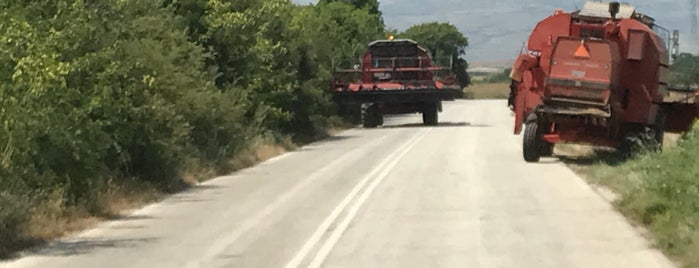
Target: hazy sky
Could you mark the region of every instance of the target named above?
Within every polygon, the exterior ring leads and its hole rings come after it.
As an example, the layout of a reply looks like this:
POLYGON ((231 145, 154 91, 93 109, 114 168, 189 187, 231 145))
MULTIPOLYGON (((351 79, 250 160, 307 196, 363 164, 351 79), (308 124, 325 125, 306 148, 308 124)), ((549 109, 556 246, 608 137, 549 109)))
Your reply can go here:
MULTIPOLYGON (((531 31, 538 21, 553 13, 556 8, 561 8, 567 11, 574 10, 584 4, 585 0, 428 0, 380 0, 382 13, 388 27, 403 30, 414 24, 433 21, 449 22, 455 25, 469 38, 470 44, 466 57, 470 61, 475 62, 480 61, 505 60, 514 58, 519 52, 531 31)), ((630 0, 629 2, 637 6, 637 11, 655 18, 658 24, 669 29, 677 29, 681 31, 681 51, 699 53, 699 37, 692 35, 691 19, 692 13, 697 11, 690 8, 690 0, 630 0)), ((292 0, 298 3, 312 3, 317 1, 311 0, 292 0)))

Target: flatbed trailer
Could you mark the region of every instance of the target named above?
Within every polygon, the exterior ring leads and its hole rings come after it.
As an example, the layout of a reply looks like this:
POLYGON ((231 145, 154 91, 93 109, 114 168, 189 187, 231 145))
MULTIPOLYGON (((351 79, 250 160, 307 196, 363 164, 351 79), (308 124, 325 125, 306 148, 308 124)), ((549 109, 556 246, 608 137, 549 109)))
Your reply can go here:
POLYGON ((331 91, 336 102, 348 104, 361 104, 362 123, 365 128, 373 128, 383 125, 383 116, 387 114, 399 114, 422 113, 424 125, 438 125, 438 115, 442 110, 442 101, 453 101, 463 94, 462 88, 456 83, 450 67, 433 66, 433 59, 428 55, 427 50, 421 47, 414 41, 405 39, 401 40, 388 39, 376 41, 369 44, 367 51, 354 68, 334 70, 331 91))

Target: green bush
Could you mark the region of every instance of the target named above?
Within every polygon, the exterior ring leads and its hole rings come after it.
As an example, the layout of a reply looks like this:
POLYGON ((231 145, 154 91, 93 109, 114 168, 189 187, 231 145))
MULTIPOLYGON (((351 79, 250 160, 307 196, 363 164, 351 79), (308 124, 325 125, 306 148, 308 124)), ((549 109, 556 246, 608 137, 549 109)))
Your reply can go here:
POLYGON ((293 5, 289 0, 189 0, 181 1, 121 0, 87 1, 82 0, 36 1, 6 0, 0 4, 0 250, 26 236, 26 221, 41 209, 30 209, 48 202, 57 209, 78 208, 98 215, 105 209, 101 197, 111 183, 138 181, 167 190, 181 183, 180 177, 192 162, 224 169, 232 158, 249 151, 250 143, 262 134, 283 139, 290 136, 302 141, 313 138, 336 122, 334 105, 326 92, 332 61, 341 58, 354 58, 368 42, 384 32, 376 1, 355 5, 337 2, 308 6, 293 5))
POLYGON ((26 222, 28 215, 27 210, 28 212, 29 205, 25 198, 21 196, 18 196, 10 192, 0 191, 0 230, 0 241, 4 241, 0 245, 0 256, 4 256, 7 250, 6 247, 18 241, 21 237, 23 227, 26 222))
POLYGON ((213 75, 206 69, 207 52, 200 44, 190 41, 181 18, 173 15, 171 10, 155 1, 106 1, 88 4, 81 1, 38 1, 27 4, 20 1, 2 3, 0 34, 0 106, 0 134, 2 161, 0 168, 1 220, 4 228, 0 229, 1 244, 13 243, 9 236, 18 236, 29 204, 37 204, 43 192, 61 189, 66 205, 82 207, 99 214, 98 194, 105 186, 107 177, 134 177, 167 187, 178 180, 186 159, 203 155, 222 162, 244 146, 248 135, 253 135, 249 122, 241 111, 246 109, 244 95, 221 92, 213 83, 213 75), (215 155, 207 151, 216 146, 219 151, 215 155), (216 136, 217 143, 211 145, 210 138, 216 136))

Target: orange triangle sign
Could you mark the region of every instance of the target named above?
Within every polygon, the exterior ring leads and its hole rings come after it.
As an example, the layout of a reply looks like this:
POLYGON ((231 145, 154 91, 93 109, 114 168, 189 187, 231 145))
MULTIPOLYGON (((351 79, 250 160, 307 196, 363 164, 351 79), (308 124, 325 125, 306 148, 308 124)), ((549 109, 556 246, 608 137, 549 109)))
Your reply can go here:
POLYGON ((585 46, 584 43, 581 43, 579 48, 576 51, 574 55, 575 57, 586 58, 590 58, 590 56, 589 52, 585 46))

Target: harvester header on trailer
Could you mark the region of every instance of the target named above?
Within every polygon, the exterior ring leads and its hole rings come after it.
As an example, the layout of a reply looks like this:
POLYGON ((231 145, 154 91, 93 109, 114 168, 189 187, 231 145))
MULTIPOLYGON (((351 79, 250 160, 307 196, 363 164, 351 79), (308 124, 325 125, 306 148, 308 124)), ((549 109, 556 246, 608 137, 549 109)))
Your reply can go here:
MULTIPOLYGON (((453 100, 462 93, 461 87, 457 84, 454 75, 451 71, 451 67, 439 66, 435 63, 439 59, 433 59, 425 48, 419 46, 417 42, 407 39, 398 39, 390 35, 388 40, 379 40, 369 43, 366 52, 351 69, 335 69, 331 88, 332 92, 338 102, 361 104, 362 108, 362 118, 364 127, 371 128, 383 125, 383 114, 390 114, 422 113, 424 124, 429 125, 436 125, 438 121, 438 114, 442 109, 441 102, 453 100)), ((452 62, 450 58, 439 63, 452 62)))

